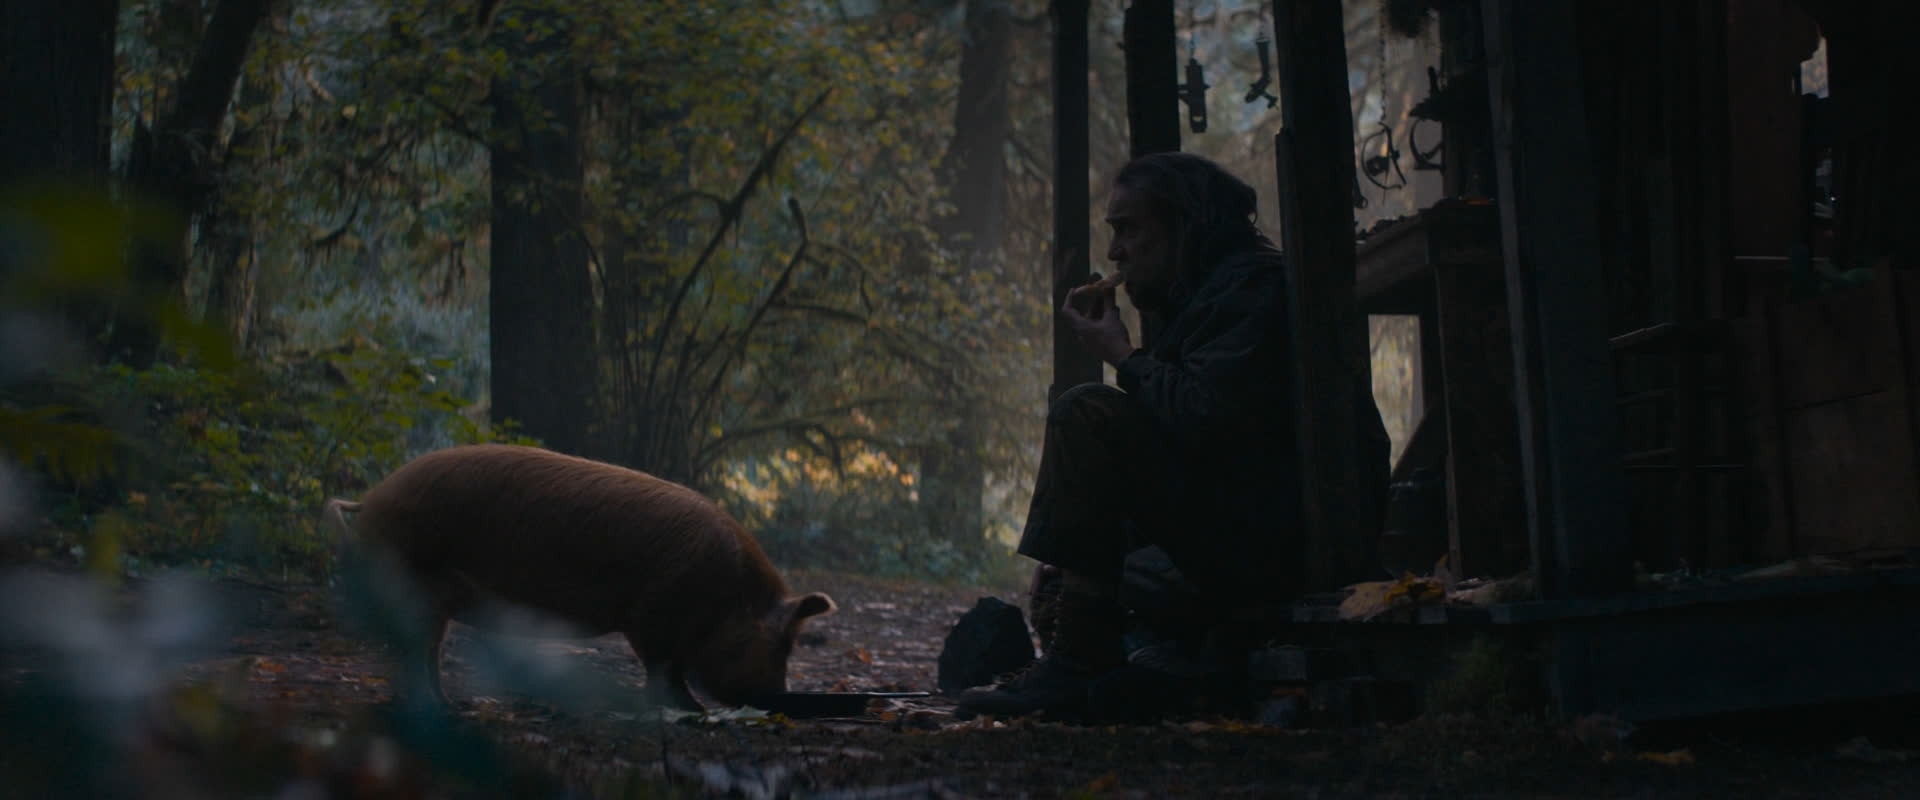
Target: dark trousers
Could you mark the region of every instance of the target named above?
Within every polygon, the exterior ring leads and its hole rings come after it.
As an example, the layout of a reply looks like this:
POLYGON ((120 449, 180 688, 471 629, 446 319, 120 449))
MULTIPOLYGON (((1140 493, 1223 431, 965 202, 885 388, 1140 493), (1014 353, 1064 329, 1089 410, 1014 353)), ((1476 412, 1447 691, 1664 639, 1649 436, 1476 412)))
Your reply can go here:
POLYGON ((1167 436, 1135 400, 1114 386, 1084 383, 1067 390, 1050 405, 1038 474, 1018 553, 1042 562, 1102 580, 1119 580, 1126 554, 1142 547, 1165 542, 1177 530, 1174 470, 1179 460, 1167 436))

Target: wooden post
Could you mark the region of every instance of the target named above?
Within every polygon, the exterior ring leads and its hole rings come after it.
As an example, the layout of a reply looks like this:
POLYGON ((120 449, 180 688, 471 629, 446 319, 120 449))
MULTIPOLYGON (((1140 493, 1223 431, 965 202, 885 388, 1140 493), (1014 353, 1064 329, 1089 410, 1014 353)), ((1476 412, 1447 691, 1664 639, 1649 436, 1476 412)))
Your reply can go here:
POLYGON ((1123 26, 1130 150, 1133 157, 1156 152, 1179 151, 1181 144, 1180 136, 1181 108, 1179 97, 1179 67, 1176 49, 1175 7, 1173 0, 1135 0, 1125 10, 1123 26))
MULTIPOLYGON (((1157 152, 1180 151, 1181 110, 1176 39, 1175 8, 1173 0, 1135 0, 1124 10, 1123 27, 1130 156, 1135 157, 1157 152)), ((1151 347, 1165 323, 1158 313, 1140 311, 1139 345, 1151 347)))
POLYGON ((1328 590, 1378 572, 1369 566, 1377 530, 1379 498, 1363 497, 1357 442, 1359 392, 1371 390, 1366 321, 1357 309, 1355 286, 1353 126, 1349 98, 1341 0, 1275 0, 1274 15, 1283 128, 1275 137, 1283 245, 1288 260, 1289 294, 1296 352, 1296 419, 1307 528, 1304 555, 1307 591, 1328 590))
POLYGON ((1514 354, 1515 386, 1534 568, 1540 591, 1548 599, 1604 593, 1626 588, 1631 578, 1631 550, 1624 523, 1624 478, 1605 300, 1607 295, 1595 208, 1574 0, 1482 0, 1503 242, 1514 354))
POLYGON ((1502 267, 1490 259, 1475 263, 1437 263, 1433 266, 1435 310, 1446 378, 1443 385, 1448 447, 1446 465, 1451 569, 1461 577, 1507 576, 1527 566, 1525 507, 1521 482, 1522 470, 1515 418, 1511 340, 1502 267))
MULTIPOLYGON (((1056 0, 1052 3, 1053 29, 1053 127, 1055 158, 1053 189, 1054 230, 1052 308, 1061 307, 1069 290, 1089 281, 1090 235, 1089 161, 1088 22, 1089 0, 1056 0)), ((1054 379, 1048 391, 1049 402, 1074 385, 1102 381, 1102 363, 1077 342, 1070 327, 1056 317, 1052 336, 1054 379)))

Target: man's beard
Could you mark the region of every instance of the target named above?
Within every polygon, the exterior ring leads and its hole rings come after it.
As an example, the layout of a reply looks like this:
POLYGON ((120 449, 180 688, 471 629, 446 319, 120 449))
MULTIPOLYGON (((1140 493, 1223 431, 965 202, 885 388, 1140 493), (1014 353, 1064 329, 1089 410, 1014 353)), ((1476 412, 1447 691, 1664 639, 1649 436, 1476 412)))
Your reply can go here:
POLYGON ((1124 286, 1130 302, 1137 310, 1151 312, 1158 312, 1165 308, 1168 300, 1168 293, 1164 287, 1129 280, 1124 286))

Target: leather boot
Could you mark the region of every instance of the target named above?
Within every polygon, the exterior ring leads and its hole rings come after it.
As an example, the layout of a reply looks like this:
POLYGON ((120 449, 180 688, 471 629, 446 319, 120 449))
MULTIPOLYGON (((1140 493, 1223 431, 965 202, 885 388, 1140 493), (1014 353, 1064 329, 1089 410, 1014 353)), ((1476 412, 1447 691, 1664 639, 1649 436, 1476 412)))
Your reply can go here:
POLYGON ((1051 650, 1057 613, 1057 602, 1063 590, 1064 576, 1058 568, 1043 564, 1036 568, 1029 591, 1030 603, 1029 614, 1042 654, 1051 650))
POLYGON ((1056 613, 1053 640, 1043 657, 1022 674, 992 689, 974 688, 961 694, 955 716, 966 720, 978 715, 1014 717, 1043 712, 1053 715, 1071 715, 1084 707, 1088 689, 1097 678, 1126 664, 1122 637, 1126 621, 1121 608, 1110 596, 1078 592, 1069 587, 1053 602, 1056 613))

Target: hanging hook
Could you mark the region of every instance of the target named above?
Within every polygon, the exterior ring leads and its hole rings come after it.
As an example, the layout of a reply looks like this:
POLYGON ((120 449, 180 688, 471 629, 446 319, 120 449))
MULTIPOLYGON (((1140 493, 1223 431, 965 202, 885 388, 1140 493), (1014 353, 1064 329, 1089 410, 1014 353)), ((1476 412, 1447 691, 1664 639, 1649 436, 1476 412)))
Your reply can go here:
POLYGON ((1203 66, 1191 56, 1186 66, 1186 82, 1183 88, 1184 100, 1187 105, 1190 128, 1195 133, 1203 133, 1207 127, 1207 114, 1205 102, 1205 91, 1208 87, 1203 78, 1203 66))
POLYGON ((1270 53, 1270 40, 1263 29, 1257 36, 1255 44, 1261 68, 1260 77, 1249 87, 1243 101, 1250 103, 1263 97, 1268 100, 1268 109, 1273 108, 1279 99, 1268 91, 1272 76, 1270 53))
POLYGON ((1199 0, 1190 0, 1188 8, 1189 49, 1189 59, 1185 67, 1186 81, 1181 90, 1182 99, 1187 104, 1189 125, 1193 133, 1203 133, 1207 127, 1207 115, 1205 103, 1205 91, 1208 87, 1203 78, 1203 65, 1197 61, 1195 13, 1195 6, 1199 0))
POLYGON ((1378 130, 1364 138, 1361 143, 1362 153, 1366 150, 1369 142, 1384 138, 1385 152, 1376 155, 1365 157, 1362 162, 1362 172, 1368 181, 1384 191, 1401 188, 1406 185, 1406 178, 1398 164, 1401 153, 1394 144, 1392 127, 1380 120, 1378 130), (1394 174, 1398 181, 1392 185, 1385 184, 1378 178, 1390 172, 1394 174))

